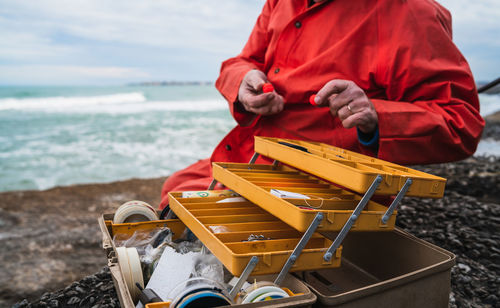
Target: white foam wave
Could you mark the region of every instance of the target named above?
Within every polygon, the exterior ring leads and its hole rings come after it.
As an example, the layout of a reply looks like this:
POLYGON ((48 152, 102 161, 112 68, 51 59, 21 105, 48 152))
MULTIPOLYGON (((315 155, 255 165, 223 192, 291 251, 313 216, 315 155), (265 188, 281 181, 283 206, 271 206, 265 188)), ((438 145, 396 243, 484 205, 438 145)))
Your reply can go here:
POLYGON ((74 109, 82 107, 86 108, 91 107, 121 104, 146 102, 146 99, 142 92, 131 92, 129 93, 121 93, 108 95, 92 96, 68 97, 61 96, 57 97, 21 98, 10 98, 0 99, 0 110, 46 110, 48 111, 55 110, 74 109))
MULTIPOLYGON (((133 103, 116 105, 112 105, 83 107, 76 110, 70 111, 73 113, 97 113, 120 114, 134 114, 152 112, 177 112, 181 111, 190 112, 205 112, 217 110, 227 110, 227 104, 222 100, 197 100, 193 101, 149 101, 137 103, 133 103)), ((53 112, 57 112, 57 110, 52 110, 53 112)))
POLYGON ((227 104, 221 99, 215 99, 211 100, 206 100, 184 101, 154 101, 150 102, 144 107, 148 110, 176 111, 204 111, 219 110, 223 110, 227 109, 227 104))
POLYGON ((172 111, 203 112, 217 110, 227 110, 227 105, 224 100, 220 99, 201 100, 181 101, 183 100, 161 101, 148 101, 142 93, 138 92, 126 93, 100 96, 80 97, 52 97, 38 98, 18 99, 12 98, 0 99, 0 111, 13 110, 20 111, 61 113, 100 113, 123 114, 131 114, 155 111, 172 111))

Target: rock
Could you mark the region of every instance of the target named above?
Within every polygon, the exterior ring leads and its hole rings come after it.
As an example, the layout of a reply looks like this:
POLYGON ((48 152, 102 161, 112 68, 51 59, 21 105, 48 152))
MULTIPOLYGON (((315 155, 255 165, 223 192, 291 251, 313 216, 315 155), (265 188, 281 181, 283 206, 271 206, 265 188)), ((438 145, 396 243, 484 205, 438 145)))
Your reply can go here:
POLYGON ((471 272, 469 271, 471 270, 470 267, 464 264, 460 263, 458 263, 457 266, 465 273, 471 272))
POLYGON ((114 285, 112 284, 108 284, 106 285, 102 285, 99 289, 103 292, 104 292, 108 291, 114 287, 114 285))
POLYGON ((27 299, 25 299, 20 302, 13 305, 12 308, 17 308, 26 307, 30 304, 29 303, 27 299))
POLYGON ((80 298, 79 298, 75 296, 73 297, 71 297, 70 300, 67 301, 67 305, 73 305, 79 303, 81 301, 80 298))
POLYGON ((65 296, 70 297, 72 297, 78 295, 78 292, 74 290, 70 290, 66 292, 65 295, 65 296))
POLYGON ((483 301, 486 303, 492 305, 492 306, 500 304, 499 303, 499 301, 497 297, 493 294, 492 294, 488 296, 487 296, 485 300, 483 301))

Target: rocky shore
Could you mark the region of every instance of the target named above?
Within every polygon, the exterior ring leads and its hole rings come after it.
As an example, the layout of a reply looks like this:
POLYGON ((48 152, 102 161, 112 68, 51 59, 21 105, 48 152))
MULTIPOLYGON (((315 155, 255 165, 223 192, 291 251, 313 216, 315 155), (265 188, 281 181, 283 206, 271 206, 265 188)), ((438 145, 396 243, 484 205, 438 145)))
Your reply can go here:
MULTIPOLYGON (((159 203, 159 194, 164 178, 143 180, 133 180, 104 184, 78 185, 67 187, 59 187, 45 191, 25 191, 0 193, 1 206, 0 211, 0 264, 0 306, 36 307, 120 307, 100 244, 101 238, 96 219, 101 213, 114 211, 122 203, 136 198, 155 205, 159 203)), ((448 179, 445 196, 440 200, 405 198, 399 212, 397 225, 418 237, 451 251, 457 255, 457 265, 452 270, 452 292, 450 296, 450 307, 500 307, 500 157, 473 157, 460 162, 416 167, 416 168, 448 179)), ((500 139, 500 121, 490 117, 483 137, 500 139)))

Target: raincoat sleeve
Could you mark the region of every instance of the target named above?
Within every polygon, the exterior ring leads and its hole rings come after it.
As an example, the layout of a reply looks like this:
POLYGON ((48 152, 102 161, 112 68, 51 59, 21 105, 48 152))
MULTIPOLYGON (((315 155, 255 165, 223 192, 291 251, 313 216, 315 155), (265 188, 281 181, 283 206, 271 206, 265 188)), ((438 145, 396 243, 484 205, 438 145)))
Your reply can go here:
POLYGON ((249 125, 254 118, 255 114, 245 111, 237 101, 239 87, 246 73, 253 69, 263 70, 264 61, 269 39, 269 35, 267 30, 272 9, 277 1, 275 0, 266 2, 260 15, 257 20, 255 25, 249 38, 241 53, 237 56, 229 59, 223 62, 221 68, 219 77, 216 82, 216 87, 225 98, 229 104, 229 108, 232 115, 239 125, 244 126, 249 125))
POLYGON ((372 99, 379 118, 379 139, 378 158, 409 164, 440 162, 459 160, 472 155, 475 151, 484 126, 484 121, 479 113, 479 104, 477 92, 471 72, 466 61, 453 43, 451 35, 451 17, 445 9, 430 0, 426 6, 412 6, 401 12, 388 12, 389 16, 397 16, 391 23, 380 22, 380 43, 377 80, 385 90, 388 100, 372 99))

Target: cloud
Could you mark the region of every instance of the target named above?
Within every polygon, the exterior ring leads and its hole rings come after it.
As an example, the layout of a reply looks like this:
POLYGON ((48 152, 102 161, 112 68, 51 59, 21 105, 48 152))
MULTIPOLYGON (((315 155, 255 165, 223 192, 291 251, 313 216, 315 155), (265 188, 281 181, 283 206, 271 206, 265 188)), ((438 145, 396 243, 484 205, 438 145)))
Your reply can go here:
POLYGON ((454 31, 455 40, 465 44, 472 44, 485 43, 489 45, 500 47, 500 42, 498 39, 498 31, 500 24, 500 2, 497 0, 483 0, 479 1, 459 0, 443 0, 438 1, 445 6, 452 14, 452 18, 454 31))
POLYGON ((240 32, 249 32, 261 7, 262 1, 252 1, 218 0, 216 3, 204 0, 178 1, 74 1, 40 0, 35 2, 23 1, 4 1, 0 14, 12 17, 0 19, 0 38, 11 37, 20 33, 27 36, 36 35, 39 40, 52 44, 65 43, 58 40, 57 34, 87 40, 144 46, 144 48, 154 47, 171 48, 188 48, 216 53, 239 50, 247 37, 240 32))
MULTIPOLYGON (((214 80, 217 76, 220 62, 239 53, 245 43, 265 0, 219 0, 215 1, 197 0, 184 1, 176 0, 123 0, 119 1, 101 0, 76 0, 72 1, 54 0, 25 1, 19 0, 3 0, 0 9, 0 65, 19 66, 20 71, 30 72, 22 66, 40 66, 65 67, 107 67, 126 68, 135 67, 136 72, 129 75, 155 79, 214 80)), ((453 16, 454 40, 468 60, 477 80, 488 80, 498 76, 500 42, 497 38, 500 25, 500 0, 441 0, 442 4, 450 10, 453 16)), ((85 74, 75 69, 65 69, 65 77, 70 78, 70 71, 81 80, 85 74)), ((122 76, 115 79, 122 80, 122 76)))
MULTIPOLYGON (((239 53, 243 46, 263 5, 264 0, 219 0, 215 2, 203 0, 180 1, 170 0, 143 1, 127 0, 118 1, 82 0, 69 1, 55 0, 24 1, 12 0, 3 0, 0 9, 0 39, 3 43, 0 53, 0 64, 19 67, 19 71, 15 76, 21 77, 20 72, 41 71, 33 68, 45 65, 59 67, 56 71, 60 71, 66 75, 60 81, 67 84, 70 72, 75 73, 75 83, 84 75, 74 67, 139 67, 153 79, 215 80, 220 63, 225 59, 239 53), (33 67, 27 69, 27 64, 33 67)), ((7 71, 0 71, 0 75, 5 75, 7 71)), ((28 79, 34 79, 27 75, 23 82, 28 79)), ((59 83, 54 75, 53 82, 59 83)))
POLYGON ((500 53, 500 40, 498 40, 498 32, 500 28, 500 1, 496 0, 480 0, 476 1, 464 0, 442 0, 438 1, 449 10, 452 14, 454 42, 460 49, 468 61, 477 80, 482 81, 488 81, 493 79, 499 77, 500 60, 498 56, 500 53))

